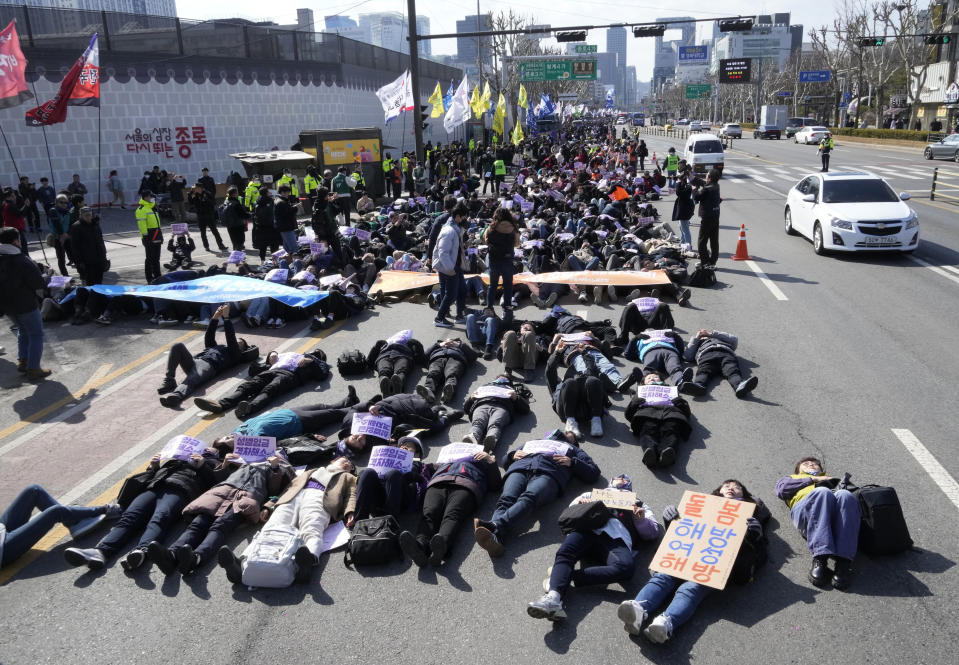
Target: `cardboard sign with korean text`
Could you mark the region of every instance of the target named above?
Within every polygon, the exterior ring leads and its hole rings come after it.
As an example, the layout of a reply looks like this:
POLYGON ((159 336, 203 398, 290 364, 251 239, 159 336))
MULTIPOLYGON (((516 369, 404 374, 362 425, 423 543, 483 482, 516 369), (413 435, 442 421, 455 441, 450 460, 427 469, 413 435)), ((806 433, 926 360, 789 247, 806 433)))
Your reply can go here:
POLYGON ((185 223, 172 223, 170 228, 173 235, 182 235, 188 233, 188 225, 185 223))
POLYGON ((389 441, 392 428, 392 417, 380 416, 375 416, 370 413, 357 413, 353 415, 351 430, 351 434, 360 434, 373 436, 385 440, 389 441))
POLYGON ((724 589, 737 556, 747 529, 746 519, 754 514, 755 504, 701 493, 686 491, 679 506, 679 518, 672 521, 650 565, 650 570, 718 589, 724 589))
POLYGON ((184 435, 180 435, 170 439, 160 451, 160 456, 161 460, 173 459, 184 460, 189 460, 192 454, 202 454, 207 445, 204 442, 195 438, 184 435))
POLYGON ((622 510, 632 510, 636 503, 637 499, 635 492, 631 491, 612 489, 592 489, 590 496, 590 501, 602 501, 608 508, 622 510))
POLYGON ((414 457, 414 452, 401 448, 389 446, 375 446, 371 449, 368 467, 374 470, 378 476, 383 477, 388 472, 395 469, 405 473, 411 470, 414 457))
POLYGON ((545 440, 531 440, 524 443, 522 450, 528 454, 540 454, 565 456, 569 451, 570 447, 568 443, 549 439, 545 440))
POLYGON ((440 449, 437 462, 440 465, 465 461, 472 460, 475 454, 479 452, 483 452, 483 446, 478 444, 474 444, 462 442, 455 442, 447 445, 440 449))
POLYGON ((233 452, 241 457, 247 463, 251 463, 260 462, 275 454, 276 450, 276 437, 236 435, 234 439, 234 448, 233 452))

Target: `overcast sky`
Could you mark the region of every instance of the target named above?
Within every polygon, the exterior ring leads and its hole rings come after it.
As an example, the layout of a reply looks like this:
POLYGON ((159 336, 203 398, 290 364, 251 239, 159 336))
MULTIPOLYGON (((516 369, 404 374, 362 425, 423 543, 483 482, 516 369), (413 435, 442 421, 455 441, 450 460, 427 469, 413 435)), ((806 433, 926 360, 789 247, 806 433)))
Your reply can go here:
MULTIPOLYGON (((625 0, 526 0, 519 2, 504 0, 480 0, 480 13, 508 11, 511 7, 533 17, 536 23, 545 23, 555 26, 567 26, 649 21, 666 16, 691 16, 695 18, 734 16, 744 11, 753 11, 759 14, 791 12, 791 23, 800 23, 806 28, 831 23, 836 5, 842 0, 790 0, 777 2, 768 0, 746 3, 741 0, 713 0, 708 3, 696 3, 689 0, 656 4, 650 0, 639 0, 638 4, 625 0), (668 4, 669 10, 660 9, 668 4)), ((180 17, 199 19, 236 16, 256 20, 273 20, 281 24, 295 23, 297 7, 307 7, 313 9, 318 31, 323 31, 325 15, 340 14, 356 19, 359 13, 387 11, 406 12, 406 0, 331 0, 327 5, 308 0, 235 0, 198 3, 176 0, 180 17)), ((416 13, 430 16, 432 34, 455 33, 455 21, 477 13, 476 3, 469 0, 417 0, 416 13)), ((629 36, 627 63, 636 66, 639 80, 648 81, 652 76, 654 38, 636 39, 629 36)), ((433 42, 433 53, 456 53, 455 40, 438 40, 433 42)), ((605 48, 605 29, 590 31, 586 42, 598 45, 601 51, 605 48)), ((700 30, 711 30, 710 23, 701 25, 700 30)))

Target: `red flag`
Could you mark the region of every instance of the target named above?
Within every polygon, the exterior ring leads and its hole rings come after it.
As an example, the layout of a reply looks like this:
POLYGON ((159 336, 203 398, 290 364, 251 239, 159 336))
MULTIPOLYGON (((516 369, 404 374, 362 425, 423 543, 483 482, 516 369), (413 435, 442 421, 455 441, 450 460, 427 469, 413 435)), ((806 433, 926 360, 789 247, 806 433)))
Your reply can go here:
MULTIPOLYGON (((74 95, 75 89, 80 81, 81 74, 87 66, 91 56, 91 52, 96 49, 97 34, 95 32, 87 48, 63 79, 60 88, 55 97, 40 106, 26 112, 26 122, 28 126, 40 126, 56 124, 65 121, 67 116, 67 107, 74 95)), ((97 95, 99 88, 99 77, 97 68, 96 85, 97 95)))
POLYGON ((617 186, 610 195, 614 200, 618 201, 628 199, 629 195, 626 190, 619 186, 617 186))
POLYGON ((100 98, 100 78, 98 36, 94 34, 90 44, 84 55, 84 59, 77 83, 70 96, 68 105, 99 106, 100 98))
POLYGON ((22 52, 14 21, 9 24, 0 34, 0 108, 14 107, 33 97, 33 94, 29 92, 25 79, 26 60, 22 52))

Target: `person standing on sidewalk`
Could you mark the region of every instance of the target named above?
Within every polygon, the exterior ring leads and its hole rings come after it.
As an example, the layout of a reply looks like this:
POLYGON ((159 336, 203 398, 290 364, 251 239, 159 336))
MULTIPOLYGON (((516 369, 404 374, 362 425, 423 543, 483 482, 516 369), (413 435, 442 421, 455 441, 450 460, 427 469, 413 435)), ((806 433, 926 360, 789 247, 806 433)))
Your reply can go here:
POLYGON ((207 234, 208 227, 216 242, 218 249, 222 252, 227 250, 218 231, 216 223, 216 214, 214 198, 204 186, 202 182, 198 181, 188 196, 188 200, 195 210, 204 250, 211 251, 207 234))
POLYGON ((138 228, 141 235, 141 241, 145 249, 145 277, 147 285, 162 275, 160 261, 163 244, 163 240, 160 219, 154 208, 154 194, 148 191, 143 193, 135 214, 138 228))
POLYGON ((720 172, 716 169, 712 169, 708 172, 705 185, 695 188, 694 197, 699 203, 699 213, 701 220, 698 238, 698 249, 701 265, 715 266, 718 259, 719 247, 719 223, 721 199, 719 184, 720 172))
POLYGON ((68 197, 64 194, 59 194, 56 199, 56 204, 47 210, 48 231, 54 237, 54 247, 61 276, 68 276, 66 256, 66 251, 69 240, 69 231, 71 224, 71 211, 68 197))
POLYGON ((38 305, 37 290, 44 288, 46 281, 35 263, 21 249, 21 230, 4 226, 0 231, 0 283, 3 287, 0 291, 0 309, 17 325, 18 347, 17 371, 24 373, 29 380, 39 380, 51 375, 51 370, 41 368, 40 363, 42 355, 44 334, 41 315, 38 305))
POLYGON ((108 207, 112 207, 114 203, 119 202, 121 209, 126 209, 122 182, 119 177, 117 170, 111 170, 106 183, 108 191, 112 194, 112 201, 108 203, 108 207))

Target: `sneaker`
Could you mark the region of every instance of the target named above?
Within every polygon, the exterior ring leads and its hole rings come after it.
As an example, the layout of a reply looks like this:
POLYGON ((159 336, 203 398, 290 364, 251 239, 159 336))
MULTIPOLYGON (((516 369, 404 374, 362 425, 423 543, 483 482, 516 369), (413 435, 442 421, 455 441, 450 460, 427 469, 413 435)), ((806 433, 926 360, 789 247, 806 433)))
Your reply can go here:
POLYGON ((180 321, 174 318, 170 317, 163 317, 161 316, 158 320, 158 325, 163 326, 170 326, 179 325, 180 321))
POLYGON ((641 290, 637 289, 633 289, 630 293, 627 298, 629 300, 635 300, 641 298, 642 294, 641 290))
POLYGON ((105 565, 106 561, 105 557, 101 551, 95 548, 75 548, 71 547, 64 550, 64 556, 68 564, 77 567, 86 565, 90 570, 97 570, 102 569, 105 565))
POLYGON ((447 542, 445 537, 440 534, 435 534, 431 539, 429 545, 430 549, 429 564, 434 567, 437 567, 441 565, 447 553, 447 542))
POLYGON ((115 503, 104 504, 104 518, 107 520, 114 520, 118 519, 123 515, 124 509, 119 504, 115 503))
POLYGON ((449 321, 445 319, 434 319, 434 326, 444 328, 452 328, 453 324, 449 321))
POLYGON ((654 288, 650 290, 650 297, 657 299, 660 299, 661 295, 661 290, 657 288, 654 288))
POLYGON ((651 446, 644 450, 642 458, 642 463, 650 469, 656 468, 659 458, 655 447, 651 446))
POLYGON ((578 421, 574 418, 567 418, 565 427, 565 431, 574 435, 577 440, 582 440, 582 434, 578 426, 578 421))
POLYGON ((274 328, 280 329, 286 326, 286 324, 285 320, 281 318, 277 318, 275 321, 274 328))
POLYGON ((537 295, 531 295, 531 299, 536 306, 540 309, 544 309, 547 307, 546 300, 542 299, 537 295))
POLYGON ((75 540, 79 539, 93 530, 107 517, 104 513, 83 519, 71 525, 68 525, 68 529, 72 538, 75 540))
MULTIPOLYGON (((430 404, 435 404, 436 401, 435 396, 430 390, 423 385, 417 385, 415 388, 415 393, 421 397, 430 404)), ((477 443, 474 440, 473 443, 477 443)))
POLYGON ((159 318, 155 315, 149 319, 150 323, 155 325, 158 324, 159 318))
POLYGON ((382 304, 384 300, 384 294, 382 289, 378 289, 373 295, 372 298, 376 304, 382 304))
POLYGON ((664 643, 671 637, 673 630, 672 620, 665 614, 661 614, 653 619, 649 626, 642 632, 646 638, 655 643, 664 643))
POLYGON ((94 320, 97 324, 105 326, 107 325, 111 325, 112 321, 108 314, 105 312, 94 320))
POLYGON ((217 400, 199 397, 194 399, 194 405, 205 411, 212 413, 219 413, 227 409, 217 400))
POLYGON ((316 557, 305 545, 301 545, 294 554, 294 558, 297 568, 294 578, 294 583, 303 584, 309 582, 312 576, 313 567, 317 565, 318 561, 316 557))
MULTIPOLYGON (((348 394, 346 399, 346 403, 348 406, 352 406, 356 404, 360 401, 355 388, 353 385, 348 385, 348 394)), ((379 401, 378 399, 373 401, 379 401)))
POLYGON ((443 387, 441 395, 441 400, 444 404, 448 404, 452 402, 455 395, 456 386, 450 383, 446 383, 443 387))
POLYGON ((208 327, 210 320, 208 319, 198 319, 193 322, 193 327, 200 328, 204 329, 208 327))
POLYGON ((52 374, 52 370, 43 368, 36 368, 27 370, 25 375, 27 379, 32 381, 37 380, 41 380, 46 378, 52 374))
POLYGON ((562 601, 555 592, 548 592, 538 600, 528 604, 527 611, 530 617, 539 619, 544 618, 551 621, 566 617, 563 607, 562 601))
POLYGON ((249 416, 253 409, 251 404, 249 401, 243 400, 236 405, 235 412, 236 417, 240 420, 245 420, 249 416))
POLYGON ((853 577, 853 571, 852 562, 848 559, 840 557, 833 557, 834 563, 834 572, 831 581, 833 588, 840 590, 845 590, 851 585, 853 577))
POLYGON ((161 395, 171 392, 176 388, 177 384, 175 380, 170 377, 165 377, 157 389, 157 393, 161 395))
POLYGON ((688 303, 691 296, 691 292, 688 288, 682 290, 677 298, 677 302, 679 306, 686 306, 688 303))
POLYGON ((126 571, 131 572, 138 569, 143 566, 147 559, 145 549, 136 548, 127 553, 127 554, 120 562, 121 567, 126 571))
POLYGON ((415 537, 410 531, 402 531, 398 538, 398 542, 401 549, 418 567, 424 567, 428 564, 429 557, 415 537))
POLYGON ((491 557, 499 557, 504 553, 505 548, 497 537, 494 531, 484 526, 478 526, 474 533, 477 544, 489 553, 491 557))
POLYGON ((159 401, 164 406, 168 408, 178 408, 182 402, 182 398, 178 395, 172 394, 168 394, 161 397, 159 401))
POLYGON ((257 328, 261 326, 262 322, 260 317, 252 316, 254 317, 250 317, 250 324, 251 322, 253 328, 257 328))
POLYGON ((594 304, 599 305, 603 305, 603 298, 605 289, 601 286, 597 286, 593 288, 593 296, 594 304))
POLYGON ((758 377, 752 376, 747 379, 739 383, 735 390, 736 397, 741 399, 746 397, 758 384, 758 377))
POLYGON ((463 436, 461 439, 462 442, 469 443, 473 445, 478 445, 479 443, 474 435, 470 432, 463 436))
POLYGON ((404 377, 397 374, 393 374, 391 378, 391 384, 392 394, 399 394, 403 393, 404 385, 404 377))
POLYGON ((581 292, 580 293, 578 297, 578 302, 582 303, 583 304, 588 304, 588 298, 586 294, 585 290, 581 292))
POLYGON ((487 434, 483 441, 484 451, 490 452, 497 446, 498 440, 496 436, 492 434, 487 434))
POLYGON ((596 416, 591 418, 590 425, 590 433, 592 437, 598 437, 603 436, 603 432, 602 421, 601 417, 596 416))
POLYGON ((462 314, 457 314, 454 318, 454 323, 459 324, 465 324, 466 317, 462 314))
POLYGON ((445 416, 447 423, 453 422, 457 421, 461 419, 465 416, 465 412, 463 410, 455 409, 451 409, 446 411, 445 416))
POLYGON ((640 635, 642 625, 647 619, 647 613, 640 603, 634 600, 628 600, 622 602, 619 606, 617 612, 617 616, 624 624, 624 629, 632 635, 640 635))
POLYGON ((675 462, 676 456, 675 448, 668 446, 660 451, 658 461, 660 466, 670 466, 675 462))
POLYGON ((234 584, 239 584, 242 580, 242 569, 240 561, 229 547, 225 545, 217 551, 217 564, 224 569, 227 577, 230 582, 234 584))
POLYGON ((153 562, 164 575, 171 575, 176 569, 176 560, 171 550, 160 543, 156 541, 151 541, 147 547, 147 558, 153 562))
POLYGON ((606 287, 607 297, 611 304, 616 304, 618 301, 618 297, 615 285, 609 285, 606 287))
POLYGON ((392 395, 392 382, 390 376, 381 376, 379 380, 379 384, 380 392, 383 397, 388 397, 392 395))
POLYGON ((276 323, 276 319, 274 318, 270 318, 267 320, 266 327, 269 328, 274 328, 276 323))
POLYGON ((200 564, 200 557, 194 551, 190 545, 181 545, 175 549, 174 554, 176 561, 176 567, 182 575, 187 575, 193 572, 200 564))
POLYGON ((639 378, 633 371, 628 376, 621 379, 616 385, 616 389, 619 393, 623 394, 627 393, 637 380, 639 378))
POLYGON ((694 369, 691 367, 686 367, 682 372, 680 380, 677 385, 681 385, 692 381, 694 377, 694 369))
POLYGON ((483 355, 483 359, 487 361, 492 361, 495 357, 495 349, 493 345, 488 344, 485 348, 483 355))

